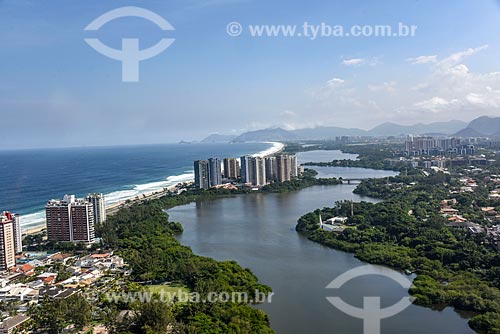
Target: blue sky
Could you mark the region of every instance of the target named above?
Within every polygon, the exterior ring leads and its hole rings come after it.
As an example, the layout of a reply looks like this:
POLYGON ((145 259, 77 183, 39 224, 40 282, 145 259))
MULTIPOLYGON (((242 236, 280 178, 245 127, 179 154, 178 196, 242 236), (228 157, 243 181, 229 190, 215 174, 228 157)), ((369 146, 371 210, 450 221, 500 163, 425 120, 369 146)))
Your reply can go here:
POLYGON ((157 143, 200 139, 211 133, 237 133, 247 130, 279 126, 289 129, 324 125, 369 128, 386 121, 408 124, 456 119, 467 121, 481 115, 500 115, 500 37, 499 33, 500 2, 496 1, 313 1, 188 0, 160 1, 64 1, 0 0, 0 112, 3 128, 0 134, 0 148, 157 143), (418 26, 415 37, 326 37, 313 40, 296 37, 252 37, 247 30, 248 25, 301 25, 305 23, 336 25, 396 25, 400 22, 418 26), (149 47, 165 36, 176 41, 163 53, 140 63, 140 82, 121 82, 121 63, 99 54, 82 40, 94 36, 111 47, 120 48, 122 38, 139 38, 142 48, 149 47), (110 22, 97 32, 83 31, 84 27, 103 13, 123 6, 138 6, 155 12, 172 24, 175 30, 164 32, 152 23, 139 18, 123 18, 110 22), (226 25, 235 20, 245 28, 238 38, 226 34, 226 25))

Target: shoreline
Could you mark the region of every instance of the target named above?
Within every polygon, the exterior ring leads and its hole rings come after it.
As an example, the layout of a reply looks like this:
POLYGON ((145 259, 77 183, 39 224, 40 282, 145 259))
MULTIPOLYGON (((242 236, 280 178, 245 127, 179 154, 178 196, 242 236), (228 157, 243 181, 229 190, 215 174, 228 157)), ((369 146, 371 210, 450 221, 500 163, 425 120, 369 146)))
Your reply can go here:
MULTIPOLYGON (((387 265, 383 265, 371 264, 370 262, 356 258, 352 252, 329 247, 316 242, 309 239, 306 241, 316 244, 320 245, 326 248, 330 251, 336 252, 343 253, 359 261, 364 265, 370 265, 380 269, 377 270, 390 270, 395 272, 400 275, 405 276, 405 272, 400 268, 394 267, 387 265)), ((216 258, 213 254, 209 254, 202 252, 196 251, 196 255, 197 254, 211 258, 216 258)), ((261 309, 270 317, 271 322, 271 326, 274 330, 273 323, 273 319, 270 313, 265 309, 261 309)), ((178 239, 182 244, 193 248, 194 246, 188 242, 188 243, 179 239, 178 239)), ((185 224, 186 220, 174 218, 175 221, 179 221, 181 224, 185 224)), ((228 260, 235 261, 239 264, 241 260, 234 257, 228 260)), ((248 266, 252 272, 255 272, 255 267, 252 265, 248 265, 248 266)), ((424 307, 430 311, 440 313, 440 312, 436 311, 428 307, 424 307)), ((166 210, 167 214, 171 210, 176 207, 174 206, 166 210)), ((224 200, 227 198, 218 198, 215 200, 220 201, 224 200)), ((184 206, 189 204, 184 203, 177 205, 178 206, 184 206)), ((272 282, 267 281, 270 286, 274 288, 272 282)), ((373 197, 369 197, 376 200, 384 201, 383 200, 373 197)), ((267 194, 263 192, 262 196, 267 196, 267 194)), ((262 277, 262 274, 256 275, 260 278, 262 277)), ((454 307, 450 307, 450 309, 455 311, 454 307)), ((406 292, 409 297, 409 292, 407 289, 406 292)), ((298 192, 302 191, 302 189, 297 189, 298 192)), ((194 207, 189 210, 196 210, 194 207)), ((237 196, 245 196, 244 194, 237 196)), ((188 218, 188 222, 192 223, 188 218)))
MULTIPOLYGON (((142 202, 147 200, 156 199, 165 195, 171 192, 180 190, 187 184, 194 182, 194 176, 180 182, 167 186, 162 189, 153 190, 138 194, 132 197, 115 202, 106 206, 106 214, 109 215, 116 213, 120 209, 129 205, 142 202)), ((286 146, 280 142, 264 142, 264 143, 274 145, 263 151, 251 155, 253 156, 268 157, 279 153, 283 151, 286 146)), ((24 229, 21 227, 23 236, 38 234, 46 230, 46 223, 35 226, 32 226, 28 228, 24 229)), ((169 177, 176 177, 180 175, 174 175, 172 176, 168 176, 165 180, 166 183, 169 177)))
POLYGON ((285 149, 285 144, 284 144, 280 142, 263 142, 266 143, 274 145, 270 148, 266 150, 252 155, 254 157, 261 157, 263 158, 271 156, 277 154, 281 152, 285 149))

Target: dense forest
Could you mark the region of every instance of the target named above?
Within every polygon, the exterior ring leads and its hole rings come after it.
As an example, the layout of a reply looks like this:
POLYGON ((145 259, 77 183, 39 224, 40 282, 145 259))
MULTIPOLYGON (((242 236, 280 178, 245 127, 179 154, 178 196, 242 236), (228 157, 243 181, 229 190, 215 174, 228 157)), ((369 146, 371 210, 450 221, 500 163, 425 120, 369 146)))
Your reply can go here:
MULTIPOLYGON (((255 294, 266 295, 271 294, 271 288, 259 283, 257 277, 248 269, 243 268, 233 261, 220 262, 210 258, 194 255, 190 248, 180 244, 174 236, 183 232, 181 224, 169 221, 166 209, 196 201, 208 200, 253 192, 250 188, 227 189, 221 188, 204 190, 188 186, 188 190, 178 194, 170 194, 158 199, 136 204, 130 203, 97 227, 97 233, 102 239, 100 247, 106 249, 114 249, 130 265, 131 275, 121 280, 129 283, 116 286, 111 290, 132 292, 137 291, 147 291, 147 286, 153 284, 173 284, 185 287, 189 292, 198 294, 203 301, 209 293, 245 293, 250 301, 257 299, 255 294)), ((53 302, 43 303, 42 307, 31 310, 33 328, 44 328, 50 333, 59 333, 70 324, 81 329, 93 319, 101 320, 112 333, 162 333, 168 330, 172 333, 221 333, 249 333, 273 333, 266 314, 243 302, 185 302, 167 303, 156 297, 146 302, 130 301, 111 301, 101 296, 90 304, 79 294, 74 297, 53 302), (127 317, 119 317, 120 312, 127 312, 127 317)), ((272 183, 262 188, 261 192, 288 192, 315 185, 340 184, 340 180, 316 178, 317 173, 313 170, 307 170, 300 177, 289 181, 272 183)), ((71 245, 52 243, 45 243, 37 239, 35 244, 45 249, 56 249, 68 251, 83 251, 85 245, 71 245)))
MULTIPOLYGON (((100 233, 106 246, 116 249, 130 265, 132 272, 132 280, 143 282, 176 282, 184 284, 191 291, 199 293, 202 297, 211 292, 245 292, 253 298, 257 290, 266 294, 271 292, 270 287, 260 284, 256 276, 248 269, 243 268, 233 261, 222 262, 193 254, 190 248, 179 244, 174 235, 183 231, 179 223, 170 222, 163 208, 192 200, 198 195, 184 195, 179 197, 173 196, 158 200, 135 205, 121 210, 115 215, 109 218, 100 228, 100 233)), ((165 311, 158 310, 158 319, 151 315, 149 319, 131 322, 129 330, 135 333, 147 333, 148 328, 160 323, 164 324, 164 331, 168 327, 175 329, 174 333, 272 333, 267 316, 261 311, 244 304, 230 302, 226 303, 177 303, 173 305, 162 304, 165 311)), ((121 305, 121 309, 155 307, 142 305, 121 305)), ((140 310, 139 315, 146 316, 140 310)))
MULTIPOLYGON (((385 265, 417 273, 414 286, 409 292, 416 297, 417 304, 429 306, 450 305, 462 310, 474 311, 478 314, 470 320, 469 324, 475 330, 486 333, 500 333, 500 255, 494 247, 486 242, 483 235, 471 235, 462 230, 445 227, 446 220, 439 212, 441 200, 448 198, 450 187, 457 183, 456 175, 437 173, 426 175, 418 170, 410 170, 407 175, 398 176, 385 179, 374 179, 362 182, 356 190, 357 193, 380 198, 385 200, 377 204, 363 202, 359 203, 339 202, 334 207, 319 209, 305 215, 298 220, 297 231, 307 234, 309 239, 334 248, 354 253, 356 257, 366 262, 385 265), (319 217, 321 213, 323 220, 339 215, 348 217, 348 228, 342 233, 324 231, 319 228, 319 217)), ((472 201, 471 195, 456 194, 459 204, 470 209, 472 201)))
POLYGON ((263 187, 262 190, 264 192, 286 192, 299 190, 305 188, 316 185, 335 185, 342 184, 342 181, 335 178, 316 178, 318 173, 312 169, 306 169, 302 175, 298 178, 295 178, 289 181, 281 182, 277 182, 271 183, 263 187))

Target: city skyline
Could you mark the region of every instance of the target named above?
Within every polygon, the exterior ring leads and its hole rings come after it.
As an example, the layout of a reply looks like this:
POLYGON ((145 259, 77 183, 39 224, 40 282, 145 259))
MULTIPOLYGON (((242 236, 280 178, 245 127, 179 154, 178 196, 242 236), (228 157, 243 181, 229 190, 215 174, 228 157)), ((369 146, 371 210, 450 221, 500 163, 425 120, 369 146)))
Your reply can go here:
POLYGON ((119 145, 175 142, 182 140, 199 140, 211 133, 236 134, 251 130, 275 127, 287 129, 310 128, 319 125, 368 129, 386 121, 409 124, 457 119, 467 122, 481 115, 495 115, 500 105, 500 62, 496 21, 500 5, 494 0, 471 4, 466 1, 364 3, 325 3, 318 1, 301 4, 295 3, 234 0, 220 0, 203 3, 192 1, 116 2, 110 5, 94 1, 68 8, 58 1, 43 5, 27 0, 19 1, 5 0, 0 2, 1 29, 0 40, 5 46, 0 67, 4 80, 0 88, 0 108, 4 122, 11 125, 0 132, 0 149, 49 147, 119 145), (400 23, 418 26, 414 37, 315 38, 253 37, 246 32, 236 38, 227 34, 226 27, 232 21, 240 22, 244 27, 254 24, 296 25, 325 23, 344 26, 378 24, 396 25, 400 23), (121 83, 120 63, 102 56, 85 43, 84 38, 97 37, 116 48, 123 37, 138 37, 143 47, 152 46, 165 36, 176 40, 164 53, 140 63, 140 82, 121 83), (170 22, 175 30, 164 33, 153 25, 137 18, 125 18, 106 24, 101 31, 89 33, 82 30, 93 20, 108 11, 126 5, 139 6, 151 10, 170 22))
POLYGON ((74 1, 0 0, 0 187, 0 333, 248 333, 271 334, 335 333, 352 334, 500 333, 500 0, 332 0, 289 1, 285 0, 156 0, 74 1))

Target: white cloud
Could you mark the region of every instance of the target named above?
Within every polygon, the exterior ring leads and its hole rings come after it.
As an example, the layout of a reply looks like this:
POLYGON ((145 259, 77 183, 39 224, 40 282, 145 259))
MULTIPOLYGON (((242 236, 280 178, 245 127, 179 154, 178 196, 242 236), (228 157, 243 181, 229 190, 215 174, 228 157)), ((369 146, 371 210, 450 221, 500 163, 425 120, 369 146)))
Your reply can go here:
POLYGON ((492 87, 487 86, 484 91, 480 92, 472 92, 466 95, 465 100, 473 106, 480 108, 485 108, 498 109, 500 106, 500 90, 496 90, 491 88, 492 87))
POLYGON ((368 85, 368 89, 373 92, 384 92, 388 93, 393 94, 396 92, 396 82, 392 81, 390 82, 385 82, 379 85, 368 85))
POLYGON ((366 59, 360 58, 353 58, 349 59, 344 59, 342 62, 343 65, 348 66, 353 66, 360 65, 366 62, 366 59))
POLYGON ((409 107, 401 107, 408 112, 416 116, 420 113, 430 112, 439 114, 442 120, 454 118, 470 119, 483 114, 492 114, 497 113, 500 106, 500 75, 498 71, 494 72, 478 73, 473 71, 464 63, 467 58, 475 55, 488 48, 488 44, 478 47, 456 52, 436 62, 430 75, 421 80, 412 87, 413 98, 418 100, 409 107))
POLYGON ((280 113, 280 116, 285 117, 294 117, 298 115, 294 112, 289 110, 285 110, 280 113))
POLYGON ((340 78, 333 78, 329 80, 328 80, 326 84, 328 84, 326 85, 330 87, 332 86, 336 86, 344 83, 346 81, 340 78))
MULTIPOLYGON (((353 126, 352 119, 363 119, 362 123, 355 126, 366 127, 378 124, 383 121, 390 121, 409 124, 419 122, 444 121, 452 119, 470 120, 481 115, 498 114, 500 106, 500 72, 497 67, 492 71, 480 73, 466 62, 471 57, 479 57, 479 53, 487 50, 487 44, 474 48, 470 48, 441 57, 429 55, 406 59, 406 69, 398 67, 397 72, 385 71, 381 72, 379 81, 367 85, 366 81, 373 79, 363 71, 358 71, 350 77, 334 78, 320 86, 310 90, 312 99, 303 106, 309 111, 302 113, 294 119, 294 124, 300 124, 301 119, 305 123, 312 113, 325 124, 344 125, 353 126), (415 64, 428 64, 430 70, 415 73, 411 67, 415 64)), ((343 60, 352 67, 368 64, 363 57, 343 60)))
POLYGON ((431 97, 430 99, 415 103, 414 106, 418 109, 425 111, 433 112, 434 113, 442 111, 455 105, 459 102, 457 99, 454 99, 449 101, 441 97, 431 97))
POLYGON ((379 62, 378 58, 374 57, 372 58, 351 58, 342 60, 341 64, 345 66, 356 66, 365 65, 374 66, 378 64, 379 62))
POLYGON ((438 65, 442 67, 450 67, 460 63, 462 60, 479 52, 488 48, 489 47, 487 44, 476 48, 469 48, 466 50, 454 53, 439 62, 438 65))
POLYGON ((437 55, 430 55, 428 56, 419 56, 415 58, 409 58, 406 60, 412 64, 419 64, 436 63, 437 61, 437 55))

